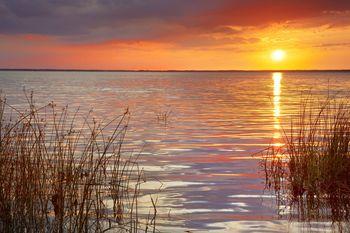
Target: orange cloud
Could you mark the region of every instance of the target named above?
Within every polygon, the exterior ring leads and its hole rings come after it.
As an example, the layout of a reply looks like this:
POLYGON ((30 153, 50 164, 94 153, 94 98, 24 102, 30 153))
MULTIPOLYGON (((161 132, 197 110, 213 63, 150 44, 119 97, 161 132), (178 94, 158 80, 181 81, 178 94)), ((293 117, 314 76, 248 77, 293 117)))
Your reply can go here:
POLYGON ((25 3, 21 1, 13 0, 0 3, 0 68, 47 68, 72 69, 206 69, 349 69, 350 65, 346 63, 350 58, 350 2, 345 0, 333 1, 320 0, 300 1, 253 0, 249 1, 209 0, 180 1, 154 0, 147 3, 140 1, 112 1, 107 3, 84 1, 74 1, 54 2, 40 1, 36 4, 25 3), (280 47, 288 52, 286 59, 278 64, 271 61, 269 52, 280 47))

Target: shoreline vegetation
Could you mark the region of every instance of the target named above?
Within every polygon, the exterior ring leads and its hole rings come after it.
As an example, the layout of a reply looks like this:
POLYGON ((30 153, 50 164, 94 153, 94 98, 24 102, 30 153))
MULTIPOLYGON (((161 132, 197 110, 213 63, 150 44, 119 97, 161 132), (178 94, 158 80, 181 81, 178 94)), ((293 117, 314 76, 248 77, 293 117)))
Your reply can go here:
POLYGON ((292 119, 290 126, 282 131, 283 137, 281 143, 273 144, 263 152, 262 167, 265 173, 266 188, 275 193, 280 217, 287 217, 291 220, 309 223, 316 222, 331 222, 334 229, 341 232, 348 232, 350 228, 350 113, 350 102, 345 98, 328 98, 324 100, 317 100, 311 96, 301 99, 298 113, 292 119))
POLYGON ((156 232, 156 201, 151 198, 149 214, 139 213, 138 200, 140 193, 140 185, 145 182, 144 172, 139 168, 136 157, 123 154, 123 145, 130 115, 128 110, 106 123, 100 122, 93 118, 91 114, 82 114, 78 110, 72 111, 67 107, 61 108, 52 103, 37 108, 32 94, 25 94, 28 108, 23 110, 7 103, 6 98, 0 95, 0 232, 156 232))

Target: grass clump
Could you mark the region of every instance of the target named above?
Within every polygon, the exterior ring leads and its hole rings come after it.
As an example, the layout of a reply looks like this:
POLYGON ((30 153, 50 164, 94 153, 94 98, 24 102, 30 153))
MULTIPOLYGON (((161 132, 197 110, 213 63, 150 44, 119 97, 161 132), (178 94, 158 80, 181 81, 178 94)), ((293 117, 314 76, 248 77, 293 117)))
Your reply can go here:
POLYGON ((139 168, 136 160, 131 157, 124 156, 122 147, 127 129, 129 114, 128 110, 106 123, 96 121, 90 113, 83 115, 79 111, 71 112, 67 107, 59 108, 53 103, 36 107, 32 94, 26 97, 28 109, 20 110, 8 104, 4 97, 0 97, 0 232, 124 232, 155 231, 155 218, 156 210, 147 216, 142 216, 138 212, 138 198, 140 191, 140 185, 144 180, 143 173, 139 168))
POLYGON ((168 111, 164 111, 158 112, 156 115, 158 124, 159 123, 163 123, 166 127, 169 121, 170 115, 171 117, 172 111, 170 110, 166 110, 168 111))
POLYGON ((283 134, 282 143, 274 146, 269 147, 263 157, 262 165, 265 171, 267 188, 276 192, 278 206, 286 206, 290 208, 289 215, 292 219, 296 219, 300 221, 331 221, 334 225, 342 226, 349 221, 350 215, 350 114, 350 105, 346 100, 340 99, 328 99, 324 101, 318 101, 310 97, 308 98, 303 98, 300 104, 300 109, 297 115, 293 116, 290 128, 284 129, 283 134))

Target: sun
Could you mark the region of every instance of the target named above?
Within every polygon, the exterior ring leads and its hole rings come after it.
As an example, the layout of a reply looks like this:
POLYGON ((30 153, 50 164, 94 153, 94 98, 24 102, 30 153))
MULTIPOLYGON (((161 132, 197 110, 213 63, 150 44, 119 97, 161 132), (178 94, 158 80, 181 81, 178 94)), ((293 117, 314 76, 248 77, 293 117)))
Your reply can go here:
POLYGON ((280 49, 276 50, 274 50, 271 54, 271 59, 276 62, 279 62, 284 60, 286 55, 285 51, 280 49))

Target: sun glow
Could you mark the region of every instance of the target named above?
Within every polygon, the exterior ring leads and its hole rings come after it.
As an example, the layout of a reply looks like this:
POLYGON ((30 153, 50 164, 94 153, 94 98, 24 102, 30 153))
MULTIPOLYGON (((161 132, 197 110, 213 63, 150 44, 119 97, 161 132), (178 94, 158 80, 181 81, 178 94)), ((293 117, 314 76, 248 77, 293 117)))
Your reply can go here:
POLYGON ((285 51, 278 49, 279 50, 274 50, 271 54, 271 59, 276 62, 279 62, 285 59, 286 54, 285 51))

